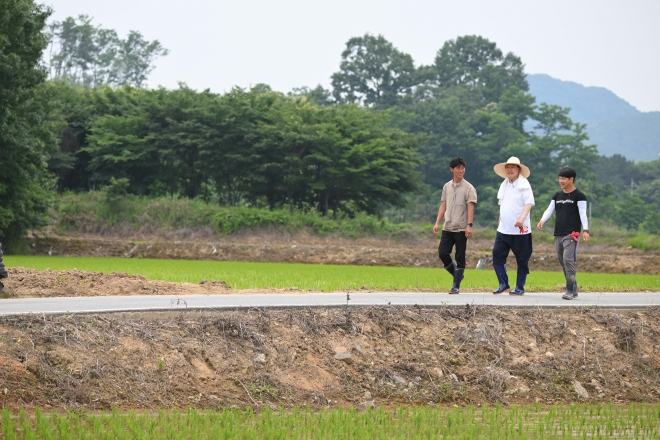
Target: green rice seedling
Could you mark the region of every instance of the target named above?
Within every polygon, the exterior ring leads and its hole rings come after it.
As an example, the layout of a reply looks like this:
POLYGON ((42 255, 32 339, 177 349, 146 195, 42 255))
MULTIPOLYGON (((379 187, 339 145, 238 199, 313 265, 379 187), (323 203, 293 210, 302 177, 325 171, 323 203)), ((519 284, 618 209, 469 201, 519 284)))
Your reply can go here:
MULTIPOLYGON (((92 272, 122 272, 142 275, 149 279, 182 282, 198 283, 203 280, 221 280, 238 289, 263 288, 293 288, 302 290, 325 291, 356 290, 364 286, 374 290, 387 291, 411 291, 416 289, 444 291, 449 284, 449 277, 444 270, 436 268, 329 265, 181 260, 29 256, 9 256, 4 259, 8 267, 24 267, 42 270, 50 269, 70 270, 75 268, 92 272)), ((582 291, 604 292, 623 291, 660 291, 660 275, 644 275, 580 273, 577 278, 582 291)), ((566 282, 561 272, 532 272, 528 278, 526 291, 562 291, 566 282)), ((495 281, 493 272, 486 270, 467 270, 462 288, 466 290, 486 291, 493 288, 495 281)))
POLYGON ((215 411, 186 410, 159 410, 157 414, 113 411, 109 413, 75 415, 71 413, 55 414, 49 418, 35 414, 34 418, 26 417, 25 413, 13 415, 7 410, 3 410, 2 427, 3 438, 128 438, 135 439, 220 438, 245 439, 327 439, 344 438, 467 439, 480 438, 491 439, 558 438, 659 438, 658 407, 650 405, 635 405, 600 408, 592 405, 580 404, 568 408, 556 407, 482 407, 480 411, 472 407, 400 407, 392 409, 381 408, 358 411, 353 408, 326 409, 314 412, 307 408, 273 411, 267 408, 260 411, 231 409, 215 411), (68 433, 57 430, 64 424, 70 427, 68 433), (98 431, 102 426, 103 434, 98 431))

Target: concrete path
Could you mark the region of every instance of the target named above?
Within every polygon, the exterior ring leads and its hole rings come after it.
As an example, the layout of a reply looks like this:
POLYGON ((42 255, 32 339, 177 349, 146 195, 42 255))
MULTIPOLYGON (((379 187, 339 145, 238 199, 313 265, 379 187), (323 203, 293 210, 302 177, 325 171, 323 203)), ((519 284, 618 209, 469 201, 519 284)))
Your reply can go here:
MULTIPOLYGON (((98 313, 128 311, 150 311, 198 309, 228 309, 258 307, 278 308, 293 307, 328 307, 345 306, 347 302, 346 293, 335 293, 315 294, 255 294, 188 296, 120 296, 7 299, 0 300, 0 316, 34 313, 40 314, 85 313, 98 313)), ((357 293, 350 293, 349 306, 382 305, 417 305, 427 307, 450 306, 462 306, 466 304, 523 307, 581 307, 592 306, 616 308, 629 307, 647 307, 660 305, 660 292, 646 293, 580 293, 579 298, 571 301, 563 300, 560 293, 528 293, 522 297, 481 293, 470 293, 455 295, 442 293, 388 292, 357 293)))

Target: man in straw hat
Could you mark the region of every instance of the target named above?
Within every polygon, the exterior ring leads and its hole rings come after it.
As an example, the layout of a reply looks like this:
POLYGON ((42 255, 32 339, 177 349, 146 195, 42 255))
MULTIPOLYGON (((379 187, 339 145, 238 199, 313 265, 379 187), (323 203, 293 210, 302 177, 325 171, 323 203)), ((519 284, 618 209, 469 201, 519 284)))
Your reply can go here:
POLYGON ((474 212, 474 206, 477 202, 477 195, 475 187, 464 179, 466 163, 462 157, 456 157, 450 161, 449 168, 454 178, 443 186, 440 205, 436 222, 433 229, 434 235, 438 234, 440 222, 444 217, 444 223, 438 251, 445 268, 453 277, 453 284, 448 293, 457 295, 460 291, 460 285, 463 278, 466 264, 465 258, 467 241, 472 235, 472 231, 474 212), (454 245, 456 261, 451 259, 451 252, 454 245))
POLYGON ((566 281, 566 292, 561 298, 571 300, 578 297, 576 274, 576 264, 579 238, 581 234, 586 244, 591 240, 588 228, 587 205, 587 199, 585 194, 575 187, 576 171, 569 167, 563 167, 558 174, 558 183, 562 190, 556 193, 553 197, 548 208, 537 225, 537 230, 541 231, 545 223, 549 220, 554 212, 556 213, 554 232, 554 242, 559 262, 564 272, 566 281), (582 228, 582 234, 579 233, 582 228))
POLYGON ((535 203, 531 185, 527 179, 530 174, 529 168, 521 163, 517 157, 510 157, 507 161, 494 166, 495 173, 504 179, 498 191, 497 197, 500 208, 499 224, 492 253, 493 257, 493 264, 500 286, 492 293, 499 294, 508 291, 510 295, 524 295, 526 279, 529 272, 528 263, 532 253, 532 240, 530 222, 530 210, 535 203), (509 251, 513 251, 518 267, 517 272, 516 287, 510 291, 508 276, 506 269, 506 261, 509 251))

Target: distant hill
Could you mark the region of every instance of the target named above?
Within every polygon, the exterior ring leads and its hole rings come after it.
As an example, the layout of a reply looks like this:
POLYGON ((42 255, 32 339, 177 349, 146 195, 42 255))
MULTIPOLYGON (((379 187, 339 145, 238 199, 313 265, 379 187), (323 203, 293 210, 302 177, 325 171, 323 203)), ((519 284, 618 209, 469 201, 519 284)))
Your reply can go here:
POLYGON ((537 103, 545 102, 571 108, 570 116, 574 121, 587 124, 587 131, 592 142, 598 146, 600 154, 607 155, 620 154, 632 160, 643 161, 658 159, 660 152, 660 112, 642 112, 609 90, 601 87, 586 87, 578 83, 556 79, 544 74, 527 75, 531 93, 537 98, 537 103))
POLYGON ((646 161, 660 158, 660 112, 645 112, 640 114, 632 116, 596 121, 588 124, 588 130, 590 141, 597 145, 601 154, 608 156, 619 153, 629 159, 640 161, 646 161))

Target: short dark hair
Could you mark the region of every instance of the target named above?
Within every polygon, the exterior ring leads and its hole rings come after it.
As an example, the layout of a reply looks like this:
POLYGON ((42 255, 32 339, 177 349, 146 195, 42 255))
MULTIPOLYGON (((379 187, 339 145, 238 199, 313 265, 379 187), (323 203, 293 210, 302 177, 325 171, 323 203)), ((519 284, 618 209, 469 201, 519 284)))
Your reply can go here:
POLYGON ((465 167, 467 165, 466 164, 465 160, 461 157, 460 156, 451 160, 449 165, 451 169, 452 168, 455 168, 461 165, 465 167))
POLYGON ((576 171, 573 169, 569 167, 564 167, 559 171, 558 176, 560 177, 571 178, 576 179, 576 171))

